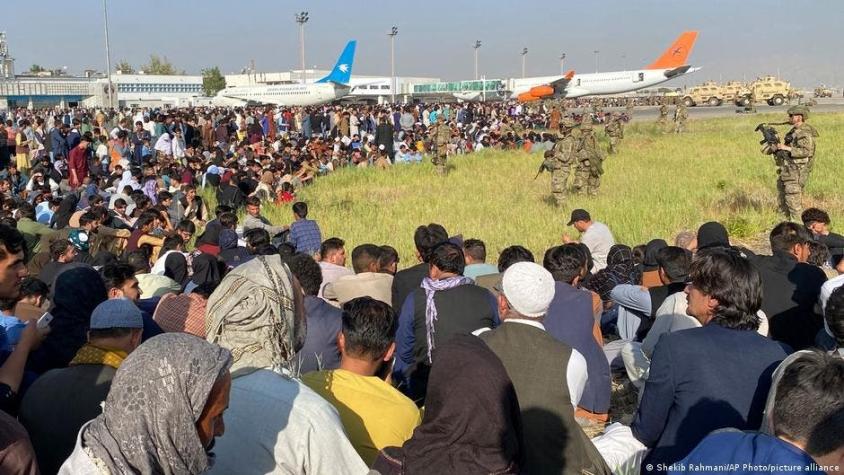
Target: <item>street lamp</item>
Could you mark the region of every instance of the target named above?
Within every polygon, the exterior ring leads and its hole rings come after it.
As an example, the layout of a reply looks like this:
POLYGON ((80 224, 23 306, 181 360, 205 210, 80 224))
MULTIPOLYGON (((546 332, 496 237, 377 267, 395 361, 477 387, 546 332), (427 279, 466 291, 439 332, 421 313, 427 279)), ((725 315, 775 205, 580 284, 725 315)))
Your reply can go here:
POLYGON ((475 44, 473 45, 474 51, 474 79, 478 81, 478 63, 479 49, 482 45, 482 44, 480 40, 476 40, 475 44))
POLYGON ((597 73, 599 69, 598 62, 599 54, 599 50, 594 50, 593 52, 595 55, 595 72, 597 73))
POLYGON ((523 48, 521 55, 522 57, 522 78, 526 78, 526 56, 528 52, 528 48, 527 47, 523 48))
POLYGON ((309 13, 306 11, 302 11, 302 12, 294 14, 294 20, 298 23, 299 27, 300 45, 300 63, 302 70, 302 81, 303 85, 306 81, 305 76, 305 56, 304 33, 304 24, 308 22, 309 18, 309 13))
POLYGON ((563 75, 564 73, 564 62, 566 57, 566 53, 562 53, 559 59, 560 59, 560 74, 563 75))
POLYGON ((107 73, 108 101, 108 107, 112 109, 114 105, 113 98, 111 73, 110 52, 108 18, 106 0, 103 0, 104 23, 105 37, 106 61, 107 65, 106 69, 107 73))
POLYGON ((396 83, 395 68, 394 45, 394 40, 398 33, 398 28, 394 25, 388 35, 390 38, 391 69, 391 103, 395 103, 395 95, 396 83))

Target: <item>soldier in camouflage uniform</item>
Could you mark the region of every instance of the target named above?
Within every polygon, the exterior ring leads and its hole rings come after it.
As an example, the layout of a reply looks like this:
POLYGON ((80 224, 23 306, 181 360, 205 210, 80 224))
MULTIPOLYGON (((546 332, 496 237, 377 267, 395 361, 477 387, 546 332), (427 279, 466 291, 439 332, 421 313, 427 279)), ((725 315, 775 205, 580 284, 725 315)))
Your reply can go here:
POLYGON ((605 132, 609 140, 608 154, 613 154, 617 153, 618 147, 623 137, 623 124, 619 116, 615 113, 611 113, 608 117, 608 121, 605 126, 605 132))
POLYGON ((634 111, 634 101, 633 99, 629 99, 625 107, 625 111, 627 116, 629 120, 632 120, 634 111))
POLYGON ((778 144, 776 149, 769 146, 763 147, 763 153, 772 154, 778 150, 788 151, 788 157, 783 159, 777 158, 778 174, 777 184, 779 209, 788 219, 795 220, 800 218, 802 211, 802 195, 809 175, 812 169, 816 144, 816 139, 819 135, 815 128, 804 121, 808 119, 809 109, 804 105, 791 106, 787 111, 790 121, 793 126, 785 136, 784 143, 778 144))
POLYGON ((657 123, 660 127, 664 129, 667 125, 668 121, 668 107, 665 102, 662 102, 659 108, 659 117, 657 123))
POLYGON ((604 157, 598 147, 596 139, 593 132, 592 118, 589 114, 585 114, 581 122, 580 131, 580 140, 577 155, 577 168, 575 173, 574 188, 576 193, 582 194, 584 191, 591 196, 596 195, 600 184, 600 177, 603 173, 602 161, 604 157))
POLYGON ((445 117, 441 114, 437 116, 437 121, 432 132, 435 142, 435 153, 432 161, 436 168, 437 175, 446 175, 448 145, 451 139, 452 130, 445 121, 445 117))
POLYGON ((688 118, 688 112, 686 107, 683 103, 679 103, 676 107, 674 115, 674 133, 683 133, 685 130, 685 123, 688 118))
POLYGON ((557 206, 564 206, 567 184, 571 173, 571 169, 575 162, 577 145, 576 138, 571 134, 576 124, 573 119, 563 117, 560 122, 560 130, 561 134, 554 146, 553 151, 553 157, 551 162, 546 164, 551 171, 551 189, 553 197, 557 206))

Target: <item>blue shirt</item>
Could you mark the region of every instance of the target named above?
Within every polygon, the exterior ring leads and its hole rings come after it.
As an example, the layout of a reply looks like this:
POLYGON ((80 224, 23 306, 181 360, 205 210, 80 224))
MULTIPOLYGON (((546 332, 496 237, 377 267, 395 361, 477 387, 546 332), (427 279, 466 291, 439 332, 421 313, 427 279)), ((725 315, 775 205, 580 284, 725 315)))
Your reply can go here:
POLYGON ((314 254, 319 251, 322 242, 320 229, 318 225, 315 221, 306 219, 301 219, 292 223, 290 227, 289 242, 295 246, 298 253, 314 254))
POLYGON ((52 218, 54 214, 53 210, 50 209, 50 205, 49 201, 45 201, 36 205, 36 221, 49 226, 52 218))
POLYGON ((491 264, 485 263, 480 263, 476 264, 470 264, 465 266, 463 274, 465 276, 473 279, 474 281, 478 277, 484 275, 495 274, 499 272, 497 266, 491 264))
POLYGON ((6 351, 11 352, 20 340, 22 333, 27 324, 13 316, 8 316, 0 313, 0 351, 6 351))
POLYGON ((684 474, 692 472, 704 474, 721 474, 729 472, 735 474, 756 474, 761 473, 780 474, 803 473, 819 475, 825 473, 808 454, 797 447, 773 436, 760 433, 730 430, 710 434, 687 456, 682 460, 661 470, 664 474, 666 469, 668 474, 684 474))

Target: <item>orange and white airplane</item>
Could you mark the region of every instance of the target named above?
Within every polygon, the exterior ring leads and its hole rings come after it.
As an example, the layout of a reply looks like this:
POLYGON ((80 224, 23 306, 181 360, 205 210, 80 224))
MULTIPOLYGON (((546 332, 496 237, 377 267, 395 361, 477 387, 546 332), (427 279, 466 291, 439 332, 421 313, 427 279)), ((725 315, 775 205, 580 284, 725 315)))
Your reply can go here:
POLYGON ((513 80, 513 91, 511 97, 523 102, 563 97, 572 98, 593 95, 603 95, 624 93, 650 87, 684 75, 700 70, 685 63, 692 50, 698 35, 697 31, 688 31, 681 34, 673 44, 654 62, 641 70, 608 72, 589 74, 576 74, 571 70, 563 76, 538 77, 513 80))

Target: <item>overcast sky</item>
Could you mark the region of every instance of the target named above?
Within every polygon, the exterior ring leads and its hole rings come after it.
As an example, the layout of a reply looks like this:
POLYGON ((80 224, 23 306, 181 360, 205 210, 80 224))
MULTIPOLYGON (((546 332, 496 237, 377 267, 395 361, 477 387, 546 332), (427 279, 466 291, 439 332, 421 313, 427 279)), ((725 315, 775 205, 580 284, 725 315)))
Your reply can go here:
MULTIPOLYGON (((560 54, 566 52, 566 69, 593 73, 597 49, 600 70, 636 69, 650 63, 684 30, 695 29, 701 32, 689 62, 704 69, 689 78, 689 84, 707 80, 751 79, 758 75, 779 73, 799 86, 844 85, 844 69, 840 60, 844 37, 840 24, 844 14, 843 0, 675 0, 508 1, 502 0, 351 1, 321 0, 109 0, 109 14, 112 66, 124 58, 136 67, 146 62, 152 53, 167 57, 176 67, 197 74, 204 67, 218 65, 224 73, 237 72, 254 58, 257 71, 285 71, 299 66, 298 31, 293 12, 308 10, 311 17, 305 28, 307 65, 330 68, 347 40, 358 39, 355 74, 390 75, 388 30, 394 25, 400 29, 396 41, 396 71, 398 75, 436 77, 448 80, 473 78, 473 42, 481 39, 480 72, 490 78, 518 77, 521 73, 521 49, 527 46, 527 75, 558 75, 560 54)), ((4 5, 5 28, 18 73, 35 63, 50 68, 66 66, 76 75, 86 68, 105 69, 102 1, 98 0, 41 0, 37 2, 11 1, 4 5)))

